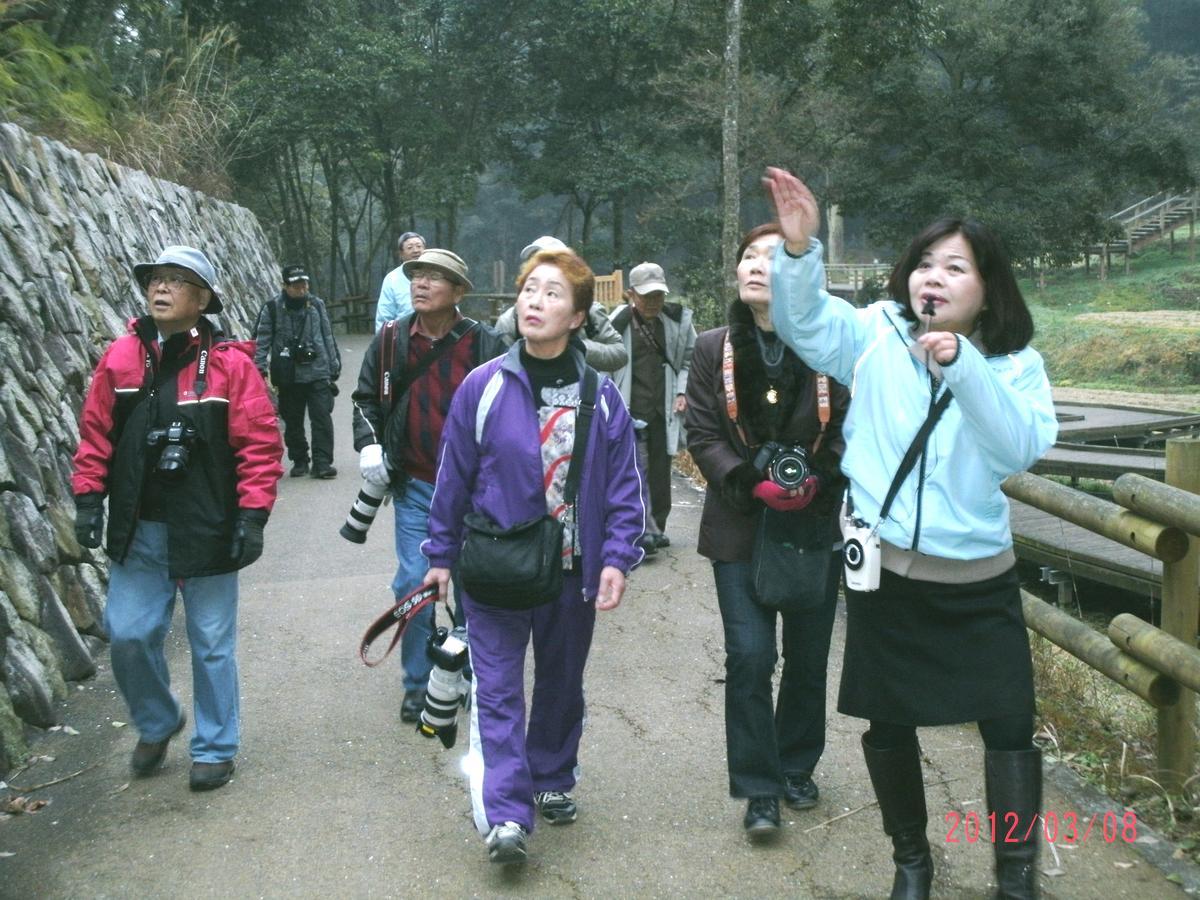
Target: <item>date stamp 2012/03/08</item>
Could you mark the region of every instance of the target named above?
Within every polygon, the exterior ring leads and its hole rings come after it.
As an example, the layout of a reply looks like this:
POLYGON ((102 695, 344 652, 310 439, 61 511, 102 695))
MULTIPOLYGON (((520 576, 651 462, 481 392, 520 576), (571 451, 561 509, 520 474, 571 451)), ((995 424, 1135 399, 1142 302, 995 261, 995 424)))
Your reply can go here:
POLYGON ((1060 812, 1046 811, 1031 820, 1021 821, 1016 812, 980 814, 974 811, 963 812, 949 811, 944 817, 947 827, 945 843, 1021 843, 1036 838, 1050 843, 1083 844, 1095 836, 1110 844, 1118 842, 1133 843, 1137 838, 1137 814, 1130 809, 1122 813, 1111 811, 1090 814, 1071 811, 1060 812))

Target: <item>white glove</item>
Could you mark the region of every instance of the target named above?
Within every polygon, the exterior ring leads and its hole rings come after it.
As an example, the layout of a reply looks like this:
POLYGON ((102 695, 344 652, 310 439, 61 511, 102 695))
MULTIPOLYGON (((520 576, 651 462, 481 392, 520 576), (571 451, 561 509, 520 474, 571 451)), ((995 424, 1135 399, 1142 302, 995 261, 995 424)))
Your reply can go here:
POLYGON ((364 447, 360 452, 360 473, 363 479, 377 486, 386 487, 390 481, 390 477, 381 444, 371 444, 364 447))

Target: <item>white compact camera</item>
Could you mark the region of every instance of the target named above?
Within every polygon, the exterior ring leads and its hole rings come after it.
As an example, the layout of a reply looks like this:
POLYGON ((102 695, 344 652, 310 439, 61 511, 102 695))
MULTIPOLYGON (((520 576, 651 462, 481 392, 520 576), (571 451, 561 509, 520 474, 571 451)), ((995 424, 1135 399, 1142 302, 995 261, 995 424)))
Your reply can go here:
POLYGON ((843 556, 846 587, 863 593, 879 589, 881 568, 881 547, 878 532, 861 519, 842 515, 843 556))

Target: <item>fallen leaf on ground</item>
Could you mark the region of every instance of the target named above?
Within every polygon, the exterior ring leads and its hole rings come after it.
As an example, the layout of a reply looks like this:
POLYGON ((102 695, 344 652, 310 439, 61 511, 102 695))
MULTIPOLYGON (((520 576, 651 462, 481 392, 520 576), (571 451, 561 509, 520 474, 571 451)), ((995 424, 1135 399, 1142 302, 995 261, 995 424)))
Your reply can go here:
POLYGON ((125 727, 127 723, 120 721, 114 721, 111 723, 114 728, 121 728, 125 727))
POLYGON ((12 857, 16 855, 14 852, 0 851, 0 858, 8 858, 12 857))
POLYGON ((1044 869, 1043 874, 1050 877, 1056 877, 1065 875, 1065 870, 1058 867, 1051 867, 1053 868, 1044 869))
POLYGON ((4 812, 13 815, 36 812, 48 805, 49 801, 44 799, 32 800, 22 796, 18 796, 10 799, 6 802, 3 808, 4 812))
POLYGON ((79 733, 77 730, 67 725, 62 726, 62 730, 65 734, 72 735, 78 735, 79 733))
POLYGON ((1136 863, 1128 862, 1115 862, 1114 866, 1121 869, 1128 869, 1133 867, 1136 863))

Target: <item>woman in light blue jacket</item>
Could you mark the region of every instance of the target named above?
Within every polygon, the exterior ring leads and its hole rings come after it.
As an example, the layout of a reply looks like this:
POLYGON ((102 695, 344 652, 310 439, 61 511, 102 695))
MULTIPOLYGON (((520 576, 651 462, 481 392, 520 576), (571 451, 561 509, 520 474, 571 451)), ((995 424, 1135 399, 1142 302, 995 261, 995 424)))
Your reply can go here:
POLYGON ((772 318, 778 334, 811 368, 828 373, 852 389, 842 469, 850 482, 842 528, 847 539, 847 632, 838 710, 871 722, 861 742, 896 864, 892 898, 927 898, 933 874, 916 727, 977 721, 984 744, 988 812, 994 813, 996 870, 1000 897, 1036 896, 1036 837, 1041 788, 1041 753, 1032 744, 1034 702, 1031 661, 1022 612, 1006 499, 999 488, 1003 479, 1032 465, 1054 442, 1058 427, 1041 356, 1028 345, 1034 326, 1000 242, 987 227, 971 219, 939 219, 916 237, 891 272, 890 299, 859 309, 825 292, 816 200, 802 182, 786 171, 768 168, 764 181, 775 204, 785 241, 776 249, 772 270, 772 318))

